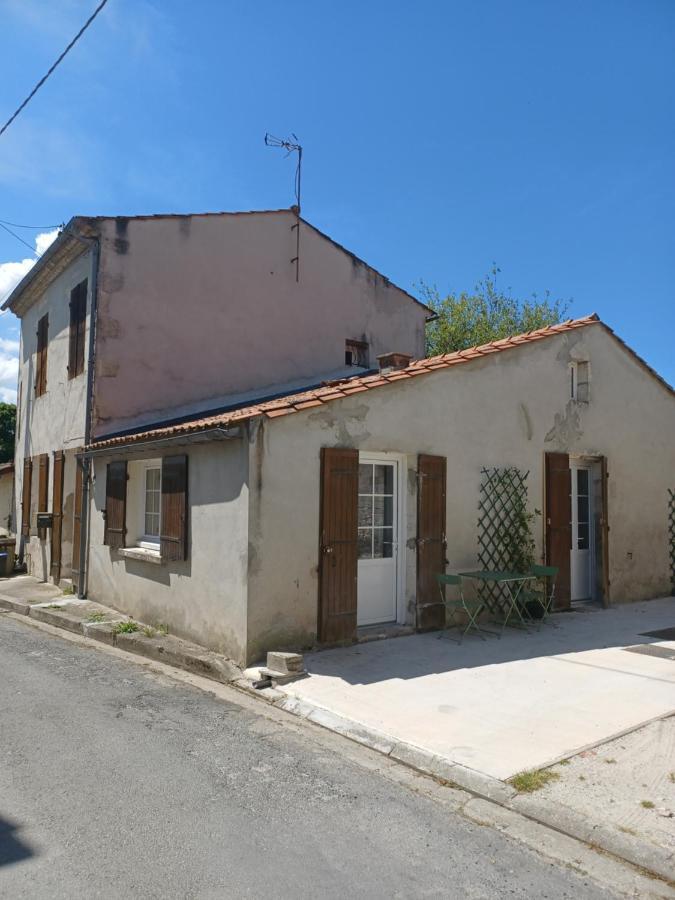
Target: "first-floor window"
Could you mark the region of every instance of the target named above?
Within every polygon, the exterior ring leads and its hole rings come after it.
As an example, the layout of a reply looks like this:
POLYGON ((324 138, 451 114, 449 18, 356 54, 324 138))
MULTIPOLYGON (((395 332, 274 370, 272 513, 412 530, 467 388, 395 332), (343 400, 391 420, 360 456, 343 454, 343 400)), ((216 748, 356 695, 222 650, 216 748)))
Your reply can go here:
POLYGON ((144 516, 144 539, 158 541, 160 536, 161 483, 161 467, 153 467, 145 470, 144 516))

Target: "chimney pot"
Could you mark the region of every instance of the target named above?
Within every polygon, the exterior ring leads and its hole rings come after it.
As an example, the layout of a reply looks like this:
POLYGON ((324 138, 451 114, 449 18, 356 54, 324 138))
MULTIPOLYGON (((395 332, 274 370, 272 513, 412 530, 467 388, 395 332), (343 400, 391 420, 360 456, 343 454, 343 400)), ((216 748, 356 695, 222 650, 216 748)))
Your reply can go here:
POLYGON ((397 352, 391 352, 377 356, 379 367, 381 372, 386 371, 406 368, 412 361, 412 354, 397 352))

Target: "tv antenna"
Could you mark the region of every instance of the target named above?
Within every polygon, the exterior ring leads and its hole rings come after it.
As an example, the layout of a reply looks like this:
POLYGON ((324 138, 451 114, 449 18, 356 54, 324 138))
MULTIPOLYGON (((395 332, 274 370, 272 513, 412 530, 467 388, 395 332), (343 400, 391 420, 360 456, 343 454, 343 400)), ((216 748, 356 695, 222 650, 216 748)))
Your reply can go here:
POLYGON ((294 182, 295 200, 294 209, 296 216, 296 222, 291 228, 296 231, 296 256, 290 261, 296 265, 296 282, 299 282, 300 234, 301 192, 301 178, 303 149, 294 133, 289 134, 292 140, 280 138, 266 132, 264 140, 266 146, 286 150, 286 158, 292 153, 297 153, 297 163, 294 182))

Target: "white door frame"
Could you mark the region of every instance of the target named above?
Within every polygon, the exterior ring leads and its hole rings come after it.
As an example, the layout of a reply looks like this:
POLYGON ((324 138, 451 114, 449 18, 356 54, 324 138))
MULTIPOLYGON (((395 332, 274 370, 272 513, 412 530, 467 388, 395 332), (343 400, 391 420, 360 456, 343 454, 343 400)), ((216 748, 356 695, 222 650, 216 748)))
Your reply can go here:
POLYGON ((406 496, 407 490, 407 458, 405 454, 389 452, 365 451, 359 451, 359 463, 378 462, 396 464, 396 479, 397 493, 396 516, 396 538, 395 542, 396 562, 395 568, 396 586, 396 624, 406 625, 406 607, 405 598, 406 576, 407 512, 406 496))

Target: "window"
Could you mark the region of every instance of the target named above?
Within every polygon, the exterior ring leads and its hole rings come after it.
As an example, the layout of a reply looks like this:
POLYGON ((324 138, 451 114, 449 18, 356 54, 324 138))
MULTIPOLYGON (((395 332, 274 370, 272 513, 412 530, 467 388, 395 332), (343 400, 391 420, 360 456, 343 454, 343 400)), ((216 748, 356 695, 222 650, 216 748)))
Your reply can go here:
POLYGON ((394 466, 390 464, 360 463, 359 468, 358 509, 358 559, 392 558, 393 554, 394 494, 394 466))
POLYGON ((157 467, 145 468, 144 493, 144 540, 155 543, 159 543, 160 531, 161 489, 161 468, 157 467))
POLYGON ((589 371, 589 363, 586 361, 577 361, 570 364, 570 398, 578 402, 589 403, 590 394, 589 371))
POLYGON ((68 375, 69 379, 76 377, 84 371, 85 332, 87 300, 87 280, 85 279, 76 286, 70 293, 70 321, 68 375))
POLYGON ((38 322, 37 335, 37 346, 35 368, 35 379, 34 384, 36 397, 42 395, 46 392, 47 376, 47 357, 48 335, 48 315, 44 315, 38 322))
POLYGON ((368 342, 347 339, 345 343, 345 365, 366 368, 368 368, 368 342))

